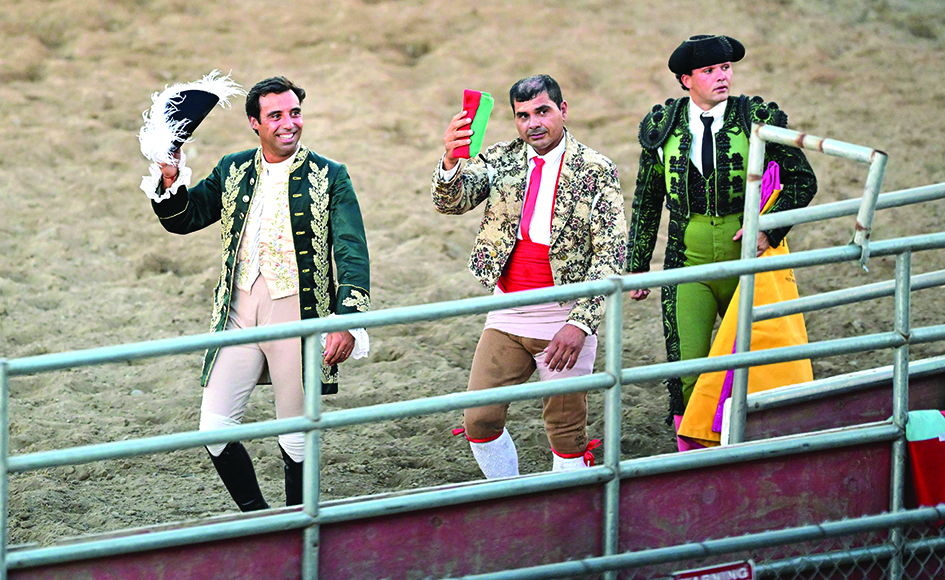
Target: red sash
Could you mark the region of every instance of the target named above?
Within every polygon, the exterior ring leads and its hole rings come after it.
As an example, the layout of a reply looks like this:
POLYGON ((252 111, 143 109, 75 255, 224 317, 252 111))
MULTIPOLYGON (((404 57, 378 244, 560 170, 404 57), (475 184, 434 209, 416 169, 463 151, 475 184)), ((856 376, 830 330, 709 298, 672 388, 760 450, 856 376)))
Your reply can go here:
POLYGON ((498 281, 499 288, 505 293, 546 287, 555 285, 549 259, 549 246, 532 242, 528 240, 518 240, 503 272, 498 281))

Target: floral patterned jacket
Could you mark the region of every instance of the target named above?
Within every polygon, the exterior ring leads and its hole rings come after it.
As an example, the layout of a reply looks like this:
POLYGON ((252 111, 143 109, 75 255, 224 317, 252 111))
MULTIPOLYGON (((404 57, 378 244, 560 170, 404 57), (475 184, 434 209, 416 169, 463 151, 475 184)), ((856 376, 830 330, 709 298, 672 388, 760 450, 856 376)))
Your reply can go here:
MULTIPOLYGON (((552 218, 549 258, 555 284, 560 285, 601 279, 622 273, 625 261, 627 227, 623 200, 616 167, 608 158, 578 142, 570 133, 565 132, 566 144, 552 218)), ((460 166, 450 181, 441 181, 438 165, 433 177, 431 191, 435 207, 440 213, 456 215, 465 213, 486 202, 479 232, 469 260, 469 270, 487 288, 493 290, 515 245, 524 202, 527 167, 526 144, 520 139, 495 144, 472 160, 460 160, 460 166)), ((578 299, 569 314, 569 320, 579 322, 595 332, 603 316, 603 296, 578 299)))
MULTIPOLYGON (((291 164, 288 188, 290 216, 299 275, 300 320, 368 310, 370 306, 369 257, 359 205, 345 166, 317 154, 302 146, 291 164), (332 256, 338 272, 333 273, 332 256)), ((163 227, 171 233, 185 234, 199 230, 217 221, 221 221, 221 274, 214 293, 211 332, 224 331, 230 307, 238 252, 248 211, 253 198, 261 169, 261 149, 257 148, 224 156, 208 177, 188 189, 182 187, 168 199, 151 205, 163 227)), ((337 367, 322 367, 322 393, 337 393, 337 367)), ((206 354, 201 383, 205 386, 219 349, 209 349, 206 354)))

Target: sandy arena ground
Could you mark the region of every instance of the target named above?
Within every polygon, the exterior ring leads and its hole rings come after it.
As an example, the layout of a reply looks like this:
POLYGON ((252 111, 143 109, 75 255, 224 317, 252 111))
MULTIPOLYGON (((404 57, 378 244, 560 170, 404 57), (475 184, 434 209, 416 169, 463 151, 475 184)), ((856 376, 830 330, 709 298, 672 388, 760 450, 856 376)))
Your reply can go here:
MULTIPOLYGON (((498 101, 485 139, 488 143, 516 136, 504 95, 515 80, 542 71, 557 77, 569 103, 569 128, 582 141, 610 156, 619 168, 629 209, 639 154, 637 123, 653 104, 682 93, 665 64, 672 49, 689 34, 712 32, 734 35, 747 45, 747 58, 736 66, 734 93, 761 94, 788 110, 793 129, 886 150, 890 157, 884 192, 943 181, 945 13, 939 0, 708 0, 698 5, 680 0, 625 2, 590 0, 459 3, 440 0, 323 0, 280 8, 268 3, 170 0, 4 0, 0 18, 0 145, 0 357, 12 358, 201 333, 207 330, 211 290, 218 275, 219 231, 214 227, 183 238, 163 232, 137 184, 147 167, 135 137, 152 92, 222 69, 247 88, 261 78, 283 73, 307 88, 305 144, 348 165, 362 205, 372 257, 373 307, 379 309, 485 295, 465 267, 481 212, 457 218, 437 214, 429 201, 429 177, 442 149, 442 133, 467 87, 491 92, 498 101)), ((56 538, 222 513, 234 509, 203 449, 12 475, 10 526, 12 543, 48 543, 56 538)), ((201 354, 194 354, 12 379, 9 452, 16 454, 196 429, 201 392, 198 382, 201 354)), ((464 440, 450 437, 462 414, 453 413, 325 433, 323 491, 328 499, 469 480, 480 476, 464 440)), ((371 358, 343 365, 341 394, 324 399, 328 410, 462 391, 483 316, 375 330, 371 358)), ((667 398, 660 384, 636 384, 624 388, 623 457, 645 456, 674 450, 672 432, 662 423, 667 398)), ((216 110, 185 149, 196 176, 205 176, 221 155, 256 144, 236 98, 232 110, 216 110)), ((806 319, 812 341, 890 330, 892 302, 886 300, 810 314, 806 319)), ((630 366, 664 361, 658 294, 643 303, 626 304, 623 364, 630 366)), ((893 278, 893 259, 875 258, 866 273, 853 263, 797 272, 801 295, 893 278)), ((510 422, 526 474, 548 469, 551 461, 537 402, 513 405, 510 422)), ((822 203, 861 196, 866 167, 813 155, 822 203)), ((873 239, 940 231, 945 205, 883 211, 876 216, 873 239)), ((848 243, 852 234, 853 218, 796 227, 789 238, 794 251, 848 243)), ((282 472, 275 439, 248 442, 265 492, 273 505, 283 505, 282 472)), ((817 378, 890 363, 890 352, 814 361, 817 378)), ((914 326, 940 323, 940 290, 914 294, 914 326)), ((254 395, 246 421, 273 418, 271 389, 261 386, 254 395)), ((941 269, 945 260, 939 251, 914 255, 916 272, 941 269)), ((601 435, 601 397, 591 396, 591 435, 601 435)), ((941 353, 940 344, 914 347, 914 359, 941 353)))

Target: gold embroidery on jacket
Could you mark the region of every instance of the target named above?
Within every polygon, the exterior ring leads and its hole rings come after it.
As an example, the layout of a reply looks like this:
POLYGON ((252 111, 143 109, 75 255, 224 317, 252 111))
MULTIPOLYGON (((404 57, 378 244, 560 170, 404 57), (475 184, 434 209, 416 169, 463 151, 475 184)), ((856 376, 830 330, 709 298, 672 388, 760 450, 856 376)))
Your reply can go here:
POLYGON ((233 163, 228 170, 221 201, 222 205, 221 216, 221 232, 222 258, 220 278, 215 291, 211 321, 211 331, 216 331, 226 310, 225 296, 229 290, 227 286, 227 265, 232 253, 236 251, 233 245, 233 238, 232 229, 236 212, 236 199, 240 190, 240 185, 247 171, 253 160, 248 160, 238 167, 233 163))
MULTIPOLYGON (((320 169, 315 162, 310 162, 310 171, 308 178, 310 184, 311 210, 312 218, 311 222, 313 258, 313 289, 317 317, 325 317, 330 315, 329 277, 330 273, 330 263, 328 233, 329 216, 328 175, 329 166, 320 169)), ((333 382, 337 379, 331 375, 331 367, 322 364, 322 382, 333 382)))
POLYGON ((356 289, 352 289, 350 295, 342 301, 342 304, 347 307, 354 307, 359 312, 366 312, 370 311, 370 296, 356 289))

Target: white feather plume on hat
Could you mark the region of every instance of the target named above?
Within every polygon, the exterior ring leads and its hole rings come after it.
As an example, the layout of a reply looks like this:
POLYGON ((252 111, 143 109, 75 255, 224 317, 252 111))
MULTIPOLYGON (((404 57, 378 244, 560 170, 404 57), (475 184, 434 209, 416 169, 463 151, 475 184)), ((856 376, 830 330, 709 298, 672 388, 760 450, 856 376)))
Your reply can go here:
POLYGON ((182 92, 196 90, 213 94, 219 99, 218 104, 224 108, 228 108, 230 96, 246 94, 242 87, 231 79, 229 75, 222 76, 218 70, 214 70, 201 79, 190 83, 180 83, 167 87, 161 93, 155 92, 152 96, 153 104, 149 111, 142 112, 144 123, 138 136, 142 154, 151 161, 166 164, 174 164, 173 153, 178 147, 177 142, 188 142, 191 135, 183 129, 192 120, 184 118, 175 118, 174 114, 178 112, 178 107, 183 101, 182 92))

